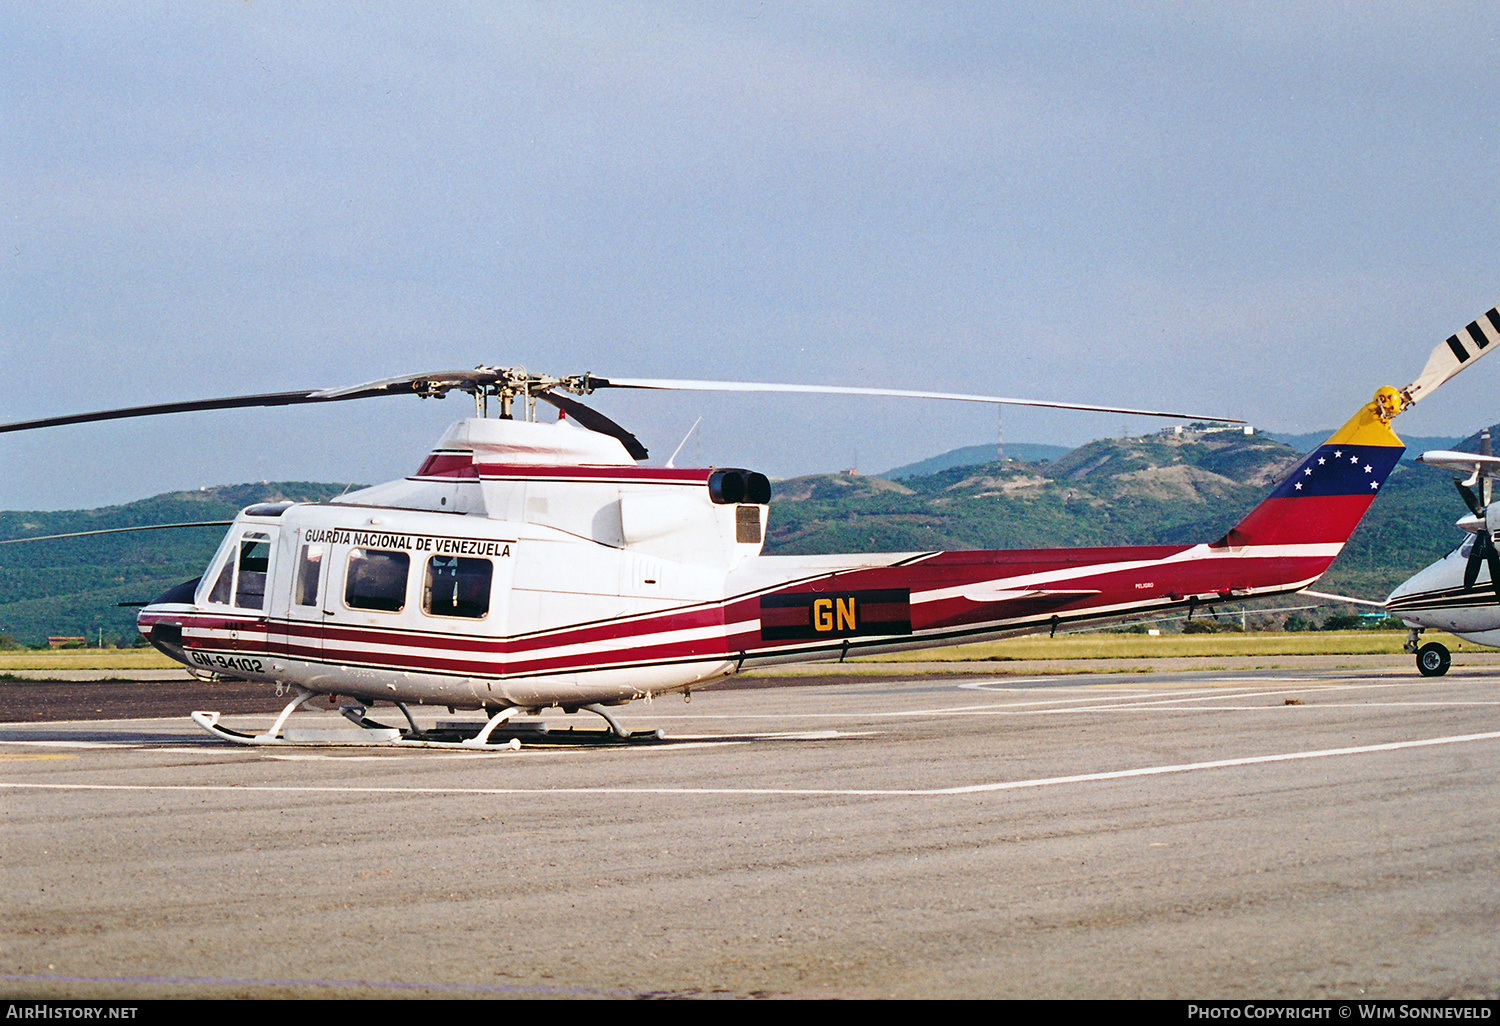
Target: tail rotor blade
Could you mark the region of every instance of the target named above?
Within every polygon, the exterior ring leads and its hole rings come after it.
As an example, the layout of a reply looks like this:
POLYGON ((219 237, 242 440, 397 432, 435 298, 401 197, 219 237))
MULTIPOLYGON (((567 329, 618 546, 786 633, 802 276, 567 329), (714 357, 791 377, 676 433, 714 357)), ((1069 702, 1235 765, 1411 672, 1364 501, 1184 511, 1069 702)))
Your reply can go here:
POLYGON ((1492 308, 1434 348, 1420 375, 1401 392, 1408 406, 1423 398, 1477 359, 1500 346, 1500 309, 1492 308))

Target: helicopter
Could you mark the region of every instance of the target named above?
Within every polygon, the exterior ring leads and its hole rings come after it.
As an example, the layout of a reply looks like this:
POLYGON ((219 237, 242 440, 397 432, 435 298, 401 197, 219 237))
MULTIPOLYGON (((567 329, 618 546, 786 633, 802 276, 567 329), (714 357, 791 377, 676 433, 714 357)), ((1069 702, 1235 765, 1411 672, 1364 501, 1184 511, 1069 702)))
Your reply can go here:
POLYGON ((1423 452, 1415 461, 1467 475, 1454 483, 1470 512, 1455 524, 1468 534, 1459 547, 1400 584, 1382 605, 1389 615, 1401 618, 1410 631, 1404 649, 1415 654, 1418 671, 1425 676, 1442 676, 1451 666, 1451 651, 1440 642, 1419 643, 1423 630, 1437 627, 1475 644, 1500 647, 1500 554, 1495 543, 1500 534, 1500 514, 1491 522, 1492 481, 1500 472, 1500 457, 1493 456, 1489 429, 1483 430, 1480 440, 1480 454, 1445 450, 1423 452))
POLYGON ((319 403, 401 394, 435 398, 458 390, 474 397, 475 415, 453 424, 410 476, 319 503, 261 503, 241 510, 202 576, 170 590, 138 610, 137 627, 151 644, 198 675, 264 682, 291 696, 269 729, 251 734, 222 725, 217 712, 193 711, 192 720, 218 738, 241 744, 402 745, 494 750, 547 727, 516 719, 554 708, 599 715, 608 729, 575 733, 597 743, 662 740, 660 732, 626 730, 610 710, 622 704, 706 686, 751 668, 1016 636, 1306 588, 1330 565, 1404 451, 1389 421, 1500 342, 1500 311, 1494 309, 1434 350, 1421 374, 1403 390, 1385 386, 1221 538, 1201 544, 795 556, 763 555, 772 488, 766 476, 743 468, 642 467, 648 451, 633 434, 575 398, 610 388, 803 392, 942 399, 1219 420, 1190 414, 897 389, 543 375, 500 366, 405 376, 337 389, 274 393, 129 408, 0 426, 0 432, 194 410, 319 403), (291 714, 318 701, 338 706, 351 728, 293 728, 291 714), (417 725, 414 704, 483 712, 485 719, 417 725), (378 701, 399 709, 407 725, 391 727, 367 715, 378 701), (536 420, 538 401, 558 408, 557 421, 536 420))

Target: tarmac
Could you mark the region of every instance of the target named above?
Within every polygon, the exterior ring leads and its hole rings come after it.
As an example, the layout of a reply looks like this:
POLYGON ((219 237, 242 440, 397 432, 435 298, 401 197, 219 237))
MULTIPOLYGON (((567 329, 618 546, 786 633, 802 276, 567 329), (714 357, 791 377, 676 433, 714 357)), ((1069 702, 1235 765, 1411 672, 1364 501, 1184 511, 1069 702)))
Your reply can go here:
MULTIPOLYGON (((917 664, 822 668, 623 708, 627 727, 664 730, 666 744, 489 752, 236 746, 206 735, 184 716, 0 724, 0 903, 0 994, 27 999, 211 997, 828 998, 1497 999, 1500 986, 1500 666, 1461 655, 1446 678, 1420 678, 1406 656, 1375 665, 1259 668, 1212 665, 1059 676, 917 664)), ((225 716, 240 726, 265 726, 266 715, 225 716)))

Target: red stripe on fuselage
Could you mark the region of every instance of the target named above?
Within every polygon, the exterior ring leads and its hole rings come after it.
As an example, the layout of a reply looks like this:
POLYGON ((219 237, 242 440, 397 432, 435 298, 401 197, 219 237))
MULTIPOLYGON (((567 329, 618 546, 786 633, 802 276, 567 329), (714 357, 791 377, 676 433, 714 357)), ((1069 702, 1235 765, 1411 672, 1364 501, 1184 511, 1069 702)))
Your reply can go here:
POLYGON ((434 452, 428 456, 416 473, 415 477, 442 477, 476 479, 479 475, 473 463, 472 453, 447 454, 434 452))
POLYGON ((706 469, 654 468, 630 466, 561 466, 490 463, 477 463, 479 477, 486 479, 546 480, 573 482, 688 484, 706 483, 713 471, 706 469))

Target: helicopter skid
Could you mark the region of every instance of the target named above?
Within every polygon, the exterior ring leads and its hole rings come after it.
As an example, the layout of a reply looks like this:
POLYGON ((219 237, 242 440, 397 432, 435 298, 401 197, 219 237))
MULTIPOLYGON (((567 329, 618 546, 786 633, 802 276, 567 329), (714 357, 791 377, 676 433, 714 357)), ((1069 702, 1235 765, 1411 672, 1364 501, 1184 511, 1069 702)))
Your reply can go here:
POLYGON ((351 727, 283 727, 287 715, 305 700, 305 696, 291 703, 270 730, 260 734, 246 733, 221 725, 217 711, 194 711, 190 717, 200 727, 221 740, 248 746, 306 747, 379 747, 428 748, 496 752, 517 750, 524 746, 559 746, 574 745, 597 746, 664 742, 662 730, 625 732, 612 718, 606 717, 611 727, 601 730, 551 730, 543 721, 507 722, 518 710, 505 709, 485 722, 440 722, 435 728, 402 730, 365 718, 360 710, 350 717, 351 727))
POLYGON ((478 745, 459 740, 431 739, 419 734, 379 725, 332 728, 287 728, 275 733, 250 734, 227 727, 218 722, 220 714, 215 711, 195 711, 190 715, 193 721, 213 736, 236 744, 252 746, 299 747, 410 747, 502 751, 520 749, 520 742, 517 738, 497 739, 478 745))

